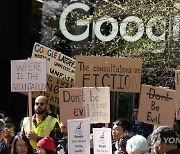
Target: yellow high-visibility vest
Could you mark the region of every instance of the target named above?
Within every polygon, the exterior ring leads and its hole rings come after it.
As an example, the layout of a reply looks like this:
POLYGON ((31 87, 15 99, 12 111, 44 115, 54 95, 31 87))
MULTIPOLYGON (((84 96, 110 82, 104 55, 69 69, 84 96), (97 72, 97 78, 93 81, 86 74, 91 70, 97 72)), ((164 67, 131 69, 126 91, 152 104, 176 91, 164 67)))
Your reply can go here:
MULTIPOLYGON (((33 122, 32 125, 32 130, 37 134, 39 134, 37 135, 43 137, 45 136, 49 136, 50 133, 53 129, 56 123, 57 122, 61 128, 61 125, 58 119, 48 115, 45 119, 46 120, 41 121, 37 126, 37 128, 34 124, 33 122)), ((30 130, 30 126, 29 117, 25 117, 23 121, 22 130, 26 133, 24 134, 28 134, 30 130)), ((37 141, 35 140, 30 140, 30 142, 33 148, 36 148, 37 146, 37 141)))

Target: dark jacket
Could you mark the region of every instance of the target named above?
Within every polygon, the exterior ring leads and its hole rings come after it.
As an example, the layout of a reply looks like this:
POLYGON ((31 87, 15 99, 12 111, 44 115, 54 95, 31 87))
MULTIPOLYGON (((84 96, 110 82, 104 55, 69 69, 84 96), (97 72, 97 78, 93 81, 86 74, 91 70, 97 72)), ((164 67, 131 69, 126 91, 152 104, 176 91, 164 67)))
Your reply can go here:
POLYGON ((166 152, 166 154, 180 154, 180 149, 176 149, 166 152))
POLYGON ((131 131, 136 134, 144 136, 146 138, 152 133, 153 129, 153 125, 147 124, 142 122, 137 124, 135 123, 133 123, 132 126, 132 130, 131 131))
POLYGON ((0 154, 9 154, 8 148, 4 141, 0 141, 0 154))
POLYGON ((68 140, 67 136, 65 137, 64 137, 60 140, 59 140, 57 148, 57 153, 60 154, 68 154, 68 142, 67 138, 68 140))

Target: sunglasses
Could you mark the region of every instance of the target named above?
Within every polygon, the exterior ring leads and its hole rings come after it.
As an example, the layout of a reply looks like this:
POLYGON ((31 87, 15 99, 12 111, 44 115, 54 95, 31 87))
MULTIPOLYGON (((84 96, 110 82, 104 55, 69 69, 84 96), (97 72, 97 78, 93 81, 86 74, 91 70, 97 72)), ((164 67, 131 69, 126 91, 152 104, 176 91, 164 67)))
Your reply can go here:
POLYGON ((38 106, 38 105, 43 106, 45 104, 43 103, 36 102, 35 105, 38 106))

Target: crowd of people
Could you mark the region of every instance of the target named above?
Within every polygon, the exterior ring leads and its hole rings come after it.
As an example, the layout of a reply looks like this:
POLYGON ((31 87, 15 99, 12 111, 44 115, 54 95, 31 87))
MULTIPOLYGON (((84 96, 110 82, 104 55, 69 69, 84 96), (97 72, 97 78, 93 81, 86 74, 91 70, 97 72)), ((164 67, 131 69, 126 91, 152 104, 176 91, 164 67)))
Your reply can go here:
MULTIPOLYGON (((34 110, 35 113, 32 117, 32 125, 30 125, 30 118, 26 117, 22 118, 19 131, 16 132, 14 123, 12 118, 7 116, 2 111, 0 114, 0 154, 68 154, 68 132, 67 128, 64 124, 60 122, 59 118, 52 114, 49 114, 48 109, 48 99, 44 96, 39 96, 35 99, 34 110)), ((134 110, 132 122, 127 119, 123 118, 118 119, 112 123, 112 154, 180 154, 180 150, 179 146, 180 142, 179 133, 179 129, 176 124, 175 127, 169 126, 159 126, 156 128, 152 125, 140 122, 137 121, 137 114, 138 110, 136 107, 134 110)), ((90 153, 93 154, 93 136, 92 133, 90 138, 91 142, 90 153)))

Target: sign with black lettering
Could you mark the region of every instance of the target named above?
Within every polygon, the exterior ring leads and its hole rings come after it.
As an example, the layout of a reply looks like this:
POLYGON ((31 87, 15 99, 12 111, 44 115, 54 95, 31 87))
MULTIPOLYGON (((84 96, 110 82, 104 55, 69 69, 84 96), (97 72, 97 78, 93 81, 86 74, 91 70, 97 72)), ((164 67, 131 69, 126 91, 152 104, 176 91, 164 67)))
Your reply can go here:
POLYGON ((88 118, 84 118, 86 119, 71 119, 67 121, 68 123, 68 153, 71 154, 90 154, 90 119, 88 118))
POLYGON ((176 97, 176 119, 179 120, 180 120, 180 70, 176 70, 178 71, 175 71, 175 83, 176 97))
POLYGON ((68 118, 69 119, 79 119, 89 117, 92 124, 93 123, 109 123, 110 121, 110 92, 109 87, 84 87, 80 88, 60 88, 59 93, 60 114, 60 118, 62 122, 67 123, 68 118))
POLYGON ((112 154, 112 133, 111 128, 93 128, 93 136, 94 150, 94 154, 112 154))
POLYGON ((142 64, 142 59, 140 58, 126 58, 112 57, 90 56, 76 56, 75 78, 75 87, 106 87, 106 86, 110 87, 110 91, 129 92, 140 92, 142 64))
POLYGON ((44 59, 30 59, 28 60, 12 60, 11 63, 11 92, 19 92, 36 91, 46 91, 46 60, 44 59))
POLYGON ((40 95, 46 96, 48 100, 49 104, 53 105, 54 106, 59 107, 59 88, 69 88, 73 87, 73 83, 71 82, 66 81, 62 79, 55 77, 51 75, 47 74, 47 80, 46 91, 37 91, 32 93, 32 97, 35 98, 40 95))
MULTIPOLYGON (((74 75, 75 65, 75 60, 65 55, 60 52, 56 51, 41 44, 37 43, 35 43, 33 49, 31 58, 36 59, 46 59, 47 61, 47 81, 46 85, 47 85, 46 91, 37 91, 32 93, 32 97, 35 98, 40 95, 46 96, 48 99, 49 104, 59 107, 59 88, 70 88, 74 86, 74 79, 75 73, 74 75)), ((27 94, 22 92, 22 94, 27 94)))
POLYGON ((56 51, 52 49, 42 45, 38 43, 35 43, 33 49, 31 58, 39 58, 46 59, 47 61, 47 74, 49 74, 56 77, 60 78, 66 81, 73 82, 74 82, 74 78, 75 74, 74 75, 75 65, 75 61, 74 59, 69 57, 65 55, 60 52, 56 51))
POLYGON ((155 125, 157 126, 162 125, 169 125, 173 126, 174 122, 175 114, 175 90, 171 90, 167 88, 150 86, 151 85, 142 85, 140 99, 140 103, 138 115, 138 121, 139 121, 155 125))

